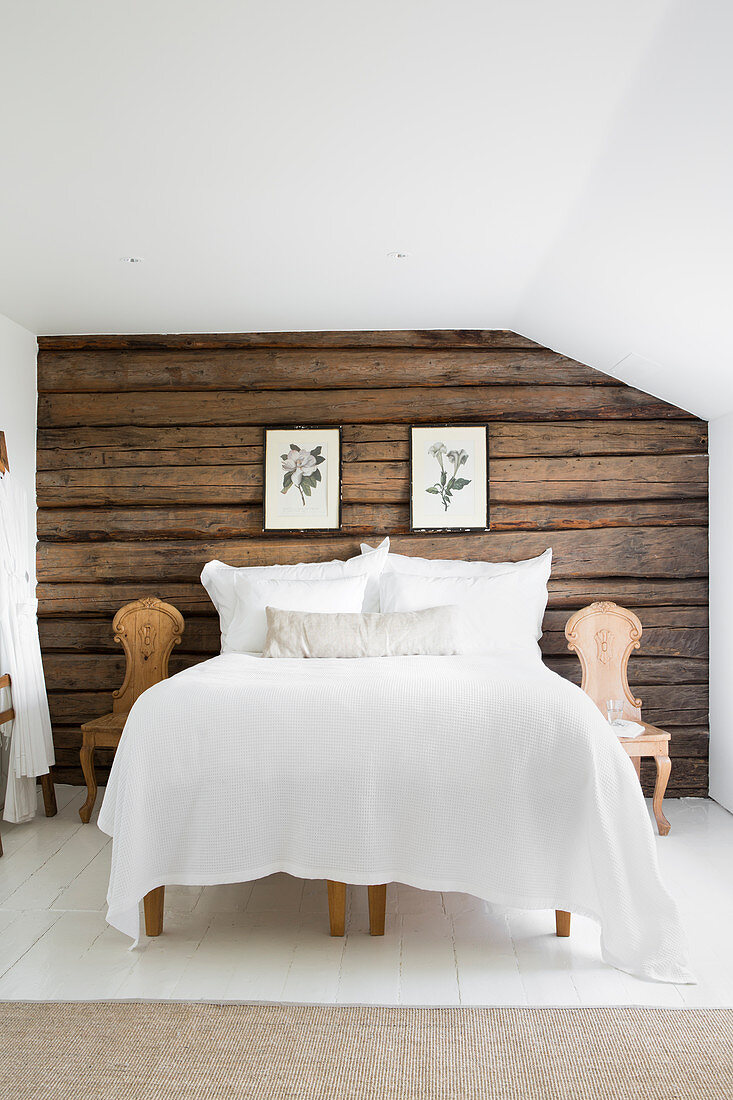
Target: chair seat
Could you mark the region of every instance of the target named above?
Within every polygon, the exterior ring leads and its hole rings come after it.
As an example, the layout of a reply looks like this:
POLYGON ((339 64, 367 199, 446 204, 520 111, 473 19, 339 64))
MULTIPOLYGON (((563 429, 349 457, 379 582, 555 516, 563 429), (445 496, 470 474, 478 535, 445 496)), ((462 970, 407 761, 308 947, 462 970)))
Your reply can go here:
POLYGON ((666 754, 666 747, 671 738, 670 734, 642 720, 640 724, 644 725, 644 733, 635 738, 629 738, 619 737, 619 741, 624 747, 628 754, 632 756, 653 756, 661 752, 666 754))
POLYGON ((103 747, 117 747, 128 716, 128 713, 109 713, 81 725, 82 734, 87 735, 91 734, 96 745, 103 747))

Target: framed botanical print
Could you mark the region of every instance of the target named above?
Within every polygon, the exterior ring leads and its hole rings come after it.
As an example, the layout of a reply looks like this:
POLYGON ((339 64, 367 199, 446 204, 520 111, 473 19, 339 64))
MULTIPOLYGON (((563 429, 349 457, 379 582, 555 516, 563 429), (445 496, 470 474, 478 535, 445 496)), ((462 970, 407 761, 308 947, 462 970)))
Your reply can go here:
POLYGON ((298 428, 265 428, 264 455, 264 529, 300 531, 339 528, 341 520, 341 428, 302 427, 298 428))
POLYGON ((485 530, 488 526, 488 425, 452 425, 429 427, 412 427, 410 434, 410 514, 411 530, 485 530))

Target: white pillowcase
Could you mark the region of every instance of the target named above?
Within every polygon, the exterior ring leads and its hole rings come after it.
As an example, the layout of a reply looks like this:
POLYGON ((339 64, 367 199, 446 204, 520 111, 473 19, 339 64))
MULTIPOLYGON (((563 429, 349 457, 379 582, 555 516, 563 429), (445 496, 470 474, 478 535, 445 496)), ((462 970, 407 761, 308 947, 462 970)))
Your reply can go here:
POLYGON ((400 572, 384 572, 380 582, 380 599, 383 612, 412 611, 435 606, 455 605, 460 608, 463 620, 465 651, 473 654, 512 651, 540 657, 538 642, 542 633, 542 622, 547 601, 546 574, 537 565, 534 570, 516 570, 495 576, 472 577, 412 575, 400 572))
POLYGON ((261 652, 264 647, 267 630, 266 607, 305 612, 361 612, 368 577, 364 574, 360 576, 316 580, 286 579, 264 577, 258 578, 239 576, 235 579, 236 605, 227 635, 227 652, 261 652))
POLYGON ((292 565, 279 565, 252 567, 234 567, 217 560, 206 563, 201 574, 201 581, 220 617, 221 651, 225 653, 233 649, 229 642, 228 633, 236 605, 235 582, 237 577, 256 579, 270 578, 285 579, 315 580, 362 576, 367 578, 363 606, 356 609, 362 611, 379 611, 379 577, 386 561, 389 548, 389 539, 385 538, 376 549, 371 549, 345 561, 336 560, 323 563, 303 563, 292 565))
MULTIPOLYGON (((438 576, 442 577, 455 576, 469 577, 476 576, 496 576, 520 570, 537 568, 546 571, 545 584, 549 576, 552 559, 551 547, 536 557, 513 562, 497 562, 442 559, 427 559, 388 552, 384 572, 406 573, 415 576, 438 576)), ((361 553, 367 555, 375 550, 367 544, 361 544, 361 553)))

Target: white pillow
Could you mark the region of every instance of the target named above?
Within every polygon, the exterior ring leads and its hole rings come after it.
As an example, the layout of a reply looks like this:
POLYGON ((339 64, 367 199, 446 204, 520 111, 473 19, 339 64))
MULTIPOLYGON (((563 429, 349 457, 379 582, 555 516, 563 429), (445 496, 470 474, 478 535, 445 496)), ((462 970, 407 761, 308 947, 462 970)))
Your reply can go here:
POLYGON ((264 647, 267 629, 266 606, 296 611, 343 612, 361 612, 367 580, 367 575, 315 580, 287 579, 267 577, 258 578, 239 576, 235 579, 236 605, 227 635, 227 652, 261 652, 264 647))
POLYGON ((263 656, 268 658, 339 658, 391 657, 414 655, 452 655, 464 651, 459 608, 444 606, 417 611, 387 614, 371 613, 344 614, 312 613, 278 609, 267 606, 267 632, 263 656))
POLYGON ((238 576, 256 579, 266 578, 316 580, 355 576, 367 576, 367 582, 363 606, 357 610, 370 611, 379 611, 379 577, 386 561, 389 548, 389 539, 385 538, 377 548, 344 561, 336 560, 330 562, 252 567, 234 567, 217 560, 206 563, 201 574, 201 581, 220 617, 221 651, 226 652, 232 648, 229 644, 228 633, 236 604, 235 581, 238 576))
MULTIPOLYGON (((539 556, 514 562, 499 562, 440 559, 427 559, 388 552, 384 572, 407 573, 414 576, 462 576, 466 577, 477 576, 496 576, 515 571, 537 567, 547 571, 546 581, 550 571, 552 558, 552 551, 550 547, 539 556)), ((361 552, 366 555, 376 551, 367 544, 361 544, 361 552)))
POLYGON ((538 642, 542 633, 542 622, 547 601, 546 575, 536 568, 532 570, 518 570, 492 577, 424 576, 395 572, 384 572, 380 582, 381 607, 384 612, 412 611, 435 606, 456 605, 462 610, 465 634, 465 652, 477 654, 513 651, 540 656, 538 642))

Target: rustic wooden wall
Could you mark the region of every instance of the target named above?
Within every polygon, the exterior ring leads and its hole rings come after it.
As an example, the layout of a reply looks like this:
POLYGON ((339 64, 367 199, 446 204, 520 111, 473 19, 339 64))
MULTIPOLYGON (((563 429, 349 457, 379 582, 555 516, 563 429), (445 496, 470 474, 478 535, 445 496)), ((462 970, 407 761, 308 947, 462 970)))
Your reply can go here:
POLYGON ((595 598, 615 599, 636 610, 645 626, 641 655, 632 658, 631 677, 649 721, 674 729, 671 795, 707 793, 707 424, 672 406, 507 331, 481 332, 344 333, 171 337, 49 337, 39 340, 38 557, 41 635, 61 781, 78 782, 79 722, 110 710, 110 691, 122 681, 123 661, 111 638, 111 616, 120 605, 143 594, 156 594, 178 605, 188 621, 182 646, 172 661, 173 671, 217 652, 217 620, 197 577, 205 560, 215 556, 233 564, 285 562, 346 556, 358 550, 359 539, 392 534, 397 550, 435 556, 500 559, 528 557, 552 546, 555 554, 543 648, 549 666, 578 681, 578 659, 566 653, 563 630, 568 614, 595 598), (411 536, 408 531, 408 424, 452 421, 490 422, 490 534, 411 536), (309 422, 344 426, 343 527, 341 533, 295 537, 262 534, 262 426, 309 422))

